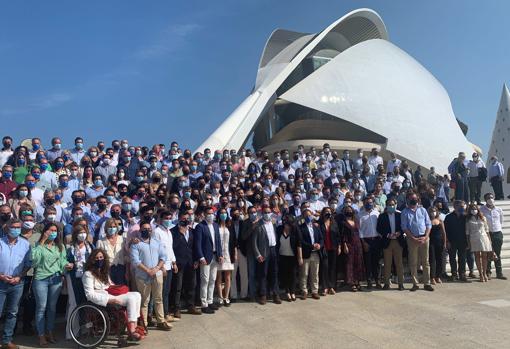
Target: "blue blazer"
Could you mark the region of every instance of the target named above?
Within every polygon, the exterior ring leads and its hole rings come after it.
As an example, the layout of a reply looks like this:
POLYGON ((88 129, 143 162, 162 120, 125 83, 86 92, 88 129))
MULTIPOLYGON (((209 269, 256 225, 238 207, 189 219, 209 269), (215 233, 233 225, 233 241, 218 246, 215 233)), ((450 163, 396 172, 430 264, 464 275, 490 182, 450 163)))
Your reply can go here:
MULTIPOLYGON (((195 229, 194 235, 195 241, 194 239, 195 258, 199 260, 204 257, 208 265, 210 264, 214 257, 213 248, 213 243, 209 229, 208 224, 204 221, 203 221, 197 225, 195 229)), ((214 228, 215 239, 216 255, 217 258, 222 257, 222 247, 218 224, 214 222, 212 224, 214 228)))
MULTIPOLYGON (((311 255, 313 247, 309 232, 308 227, 304 222, 303 224, 299 225, 299 238, 302 249, 302 255, 303 259, 308 259, 311 255)), ((320 252, 324 246, 324 241, 323 236, 319 227, 317 224, 313 224, 314 237, 314 241, 320 245, 321 249, 318 254, 322 257, 320 252)))

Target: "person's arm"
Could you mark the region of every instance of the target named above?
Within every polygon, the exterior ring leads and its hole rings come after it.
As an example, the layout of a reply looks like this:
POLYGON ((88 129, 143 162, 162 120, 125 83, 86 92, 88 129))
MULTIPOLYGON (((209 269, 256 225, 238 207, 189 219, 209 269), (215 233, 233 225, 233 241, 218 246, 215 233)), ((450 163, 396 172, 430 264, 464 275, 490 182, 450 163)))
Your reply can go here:
POLYGON ((198 261, 202 264, 206 264, 206 261, 203 254, 202 247, 202 228, 200 224, 196 227, 194 235, 194 244, 195 256, 198 261))
POLYGON ((251 242, 255 258, 261 262, 263 261, 263 256, 261 254, 258 247, 258 230, 255 230, 251 235, 251 242), (259 259, 261 259, 262 257, 262 260, 259 259))
POLYGON ((432 226, 430 218, 426 210, 424 209, 423 208, 425 219, 425 225, 426 229, 425 234, 425 239, 428 239, 430 234, 431 228, 432 226))
POLYGON ((107 293, 97 292, 94 287, 94 276, 88 271, 82 275, 82 281, 85 293, 86 299, 91 302, 100 306, 106 307, 109 301, 110 296, 107 293))
POLYGON ((442 237, 444 243, 443 248, 446 249, 448 242, 446 233, 444 223, 440 221, 440 229, 442 237))

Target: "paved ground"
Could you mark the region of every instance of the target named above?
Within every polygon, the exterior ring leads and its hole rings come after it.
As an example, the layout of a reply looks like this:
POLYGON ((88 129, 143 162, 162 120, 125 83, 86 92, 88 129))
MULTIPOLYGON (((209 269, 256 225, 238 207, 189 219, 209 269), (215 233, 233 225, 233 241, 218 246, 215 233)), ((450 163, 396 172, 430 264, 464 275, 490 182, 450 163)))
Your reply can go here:
MULTIPOLYGON (((508 348, 510 344, 510 281, 493 280, 484 284, 475 281, 471 284, 444 284, 436 287, 436 292, 378 291, 353 293, 345 292, 316 301, 311 299, 278 305, 269 303, 265 306, 249 303, 234 304, 229 308, 223 308, 214 315, 189 316, 184 313, 181 321, 175 325, 172 331, 167 333, 153 331, 137 348, 340 348, 457 348, 508 348)), ((18 342, 25 348, 36 347, 31 339, 18 336, 18 342)), ((73 347, 70 342, 63 342, 54 348, 73 347)))

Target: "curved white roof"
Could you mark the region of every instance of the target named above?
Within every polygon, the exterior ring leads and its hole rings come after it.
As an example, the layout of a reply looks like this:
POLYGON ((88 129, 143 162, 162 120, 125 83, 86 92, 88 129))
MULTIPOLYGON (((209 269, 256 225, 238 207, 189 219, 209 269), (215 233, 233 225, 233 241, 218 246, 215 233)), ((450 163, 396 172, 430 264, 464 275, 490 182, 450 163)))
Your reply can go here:
POLYGON ((351 12, 333 23, 320 33, 314 35, 280 30, 273 32, 264 49, 259 66, 254 91, 196 151, 202 151, 206 148, 217 149, 242 147, 256 124, 275 100, 279 98, 317 110, 359 125, 388 139, 386 148, 426 167, 435 165, 438 171, 445 171, 452 157, 460 151, 471 151, 472 147, 462 133, 456 121, 448 95, 442 86, 425 68, 404 52, 389 42, 385 25, 377 13, 369 9, 360 9, 351 12), (277 96, 276 92, 304 59, 319 52, 327 52, 333 59, 312 73, 288 88, 282 95, 277 96))

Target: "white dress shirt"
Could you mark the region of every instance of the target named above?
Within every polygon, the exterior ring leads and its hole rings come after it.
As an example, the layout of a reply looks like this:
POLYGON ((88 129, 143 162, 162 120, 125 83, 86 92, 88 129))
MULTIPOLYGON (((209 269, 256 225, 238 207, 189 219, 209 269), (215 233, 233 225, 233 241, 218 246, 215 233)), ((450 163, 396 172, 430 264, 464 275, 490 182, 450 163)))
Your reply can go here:
POLYGON ((485 167, 485 166, 484 162, 480 159, 476 162, 472 160, 470 161, 469 161, 468 165, 469 173, 469 177, 478 177, 478 169, 481 168, 485 167))
POLYGON ((372 209, 369 213, 365 209, 361 209, 359 213, 359 225, 360 223, 359 232, 360 238, 371 238, 379 236, 376 229, 377 225, 377 221, 379 214, 378 210, 372 209))
POLYGON ((274 227, 272 222, 265 222, 264 225, 266 232, 270 248, 276 246, 276 239, 275 234, 274 227))
POLYGON ((480 210, 487 220, 490 232, 498 232, 502 231, 502 226, 504 218, 503 212, 501 208, 497 207, 493 207, 492 209, 485 205, 484 205, 480 207, 480 210))
POLYGON ((312 246, 314 243, 315 245, 314 234, 313 224, 307 224, 308 230, 310 237, 312 246))
POLYGON ((172 263, 176 261, 176 258, 173 249, 173 241, 172 234, 170 230, 162 226, 158 225, 155 229, 153 234, 155 239, 159 241, 163 246, 167 255, 167 258, 165 262, 165 269, 168 271, 172 269, 172 263))
POLYGON ((207 225, 210 233, 213 245, 213 252, 216 252, 216 248, 215 235, 214 225, 212 223, 210 224, 208 223, 207 225))

